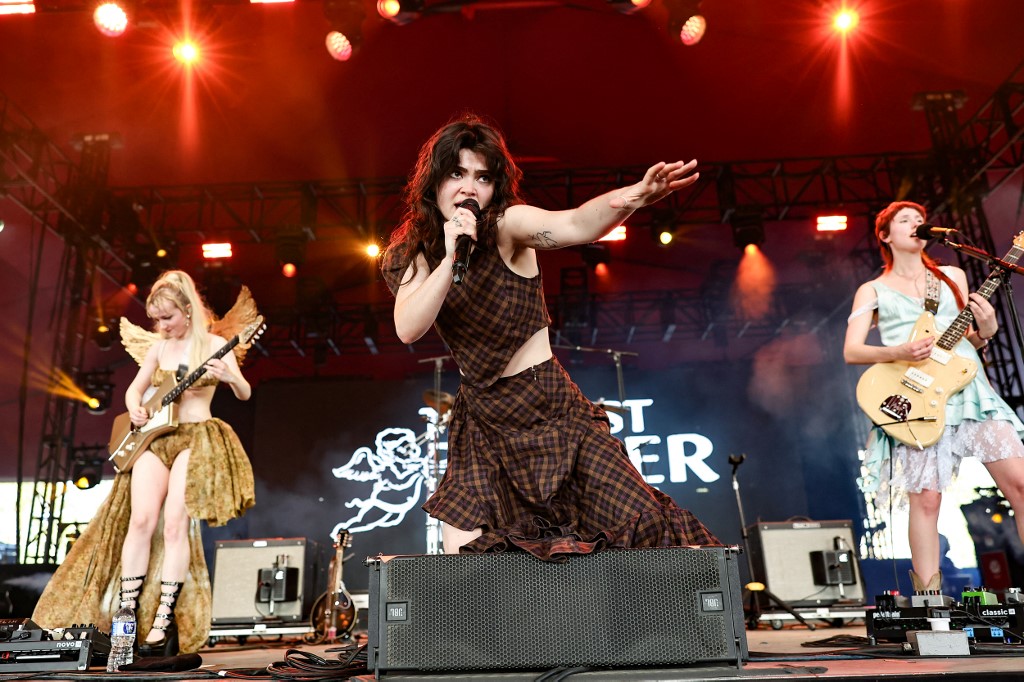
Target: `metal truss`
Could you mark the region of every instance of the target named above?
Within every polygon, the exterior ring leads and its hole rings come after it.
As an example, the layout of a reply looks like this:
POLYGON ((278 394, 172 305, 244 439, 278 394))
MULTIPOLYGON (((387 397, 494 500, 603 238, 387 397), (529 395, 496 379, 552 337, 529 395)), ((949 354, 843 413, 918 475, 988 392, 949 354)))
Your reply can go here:
MULTIPOLYGON (((78 379, 91 317, 88 297, 94 277, 101 272, 113 279, 121 279, 128 265, 94 234, 101 187, 105 185, 110 149, 109 140, 83 140, 81 160, 75 164, 12 104, 0 94, 0 188, 2 196, 21 208, 41 227, 61 237, 65 246, 50 322, 54 337, 49 376, 52 386, 78 379)), ((35 480, 22 560, 28 563, 55 563, 62 526, 64 487, 69 479, 71 447, 80 403, 48 392, 45 398, 35 480)), ((39 282, 34 280, 30 285, 37 289, 39 282)), ((30 318, 25 329, 34 327, 30 318)))

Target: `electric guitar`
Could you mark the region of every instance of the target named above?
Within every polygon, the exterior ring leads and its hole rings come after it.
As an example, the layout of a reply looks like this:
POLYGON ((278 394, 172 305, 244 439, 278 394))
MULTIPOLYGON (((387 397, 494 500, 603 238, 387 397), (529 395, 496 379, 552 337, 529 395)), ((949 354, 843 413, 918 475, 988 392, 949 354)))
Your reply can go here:
POLYGON ((334 544, 335 554, 329 565, 328 590, 315 601, 312 612, 314 620, 313 624, 319 642, 350 638, 357 622, 357 611, 352 597, 346 589, 342 575, 344 549, 351 547, 351 534, 345 530, 339 530, 334 544))
MULTIPOLYGON (((931 446, 939 440, 945 428, 945 409, 949 398, 961 390, 977 376, 978 363, 955 354, 954 349, 966 332, 973 319, 971 308, 966 306, 934 344, 929 358, 918 362, 896 361, 876 364, 867 369, 858 382, 856 396, 859 405, 872 421, 895 439, 909 446, 921 449, 931 446)), ((925 311, 915 324, 908 341, 937 335, 934 315, 925 311)), ((978 291, 987 301, 1002 282, 1002 273, 997 270, 990 274, 978 291)), ((1003 260, 1014 265, 1024 253, 1024 231, 1015 236, 1012 247, 1003 260)))
POLYGON ((256 339, 266 328, 263 316, 259 316, 230 340, 199 367, 179 382, 172 376, 167 377, 149 400, 143 404, 151 418, 142 427, 132 424, 129 412, 122 413, 114 421, 108 449, 110 460, 117 471, 122 473, 130 470, 139 456, 145 451, 153 440, 177 428, 178 424, 178 397, 207 372, 205 365, 209 360, 222 358, 238 344, 247 344, 256 339))

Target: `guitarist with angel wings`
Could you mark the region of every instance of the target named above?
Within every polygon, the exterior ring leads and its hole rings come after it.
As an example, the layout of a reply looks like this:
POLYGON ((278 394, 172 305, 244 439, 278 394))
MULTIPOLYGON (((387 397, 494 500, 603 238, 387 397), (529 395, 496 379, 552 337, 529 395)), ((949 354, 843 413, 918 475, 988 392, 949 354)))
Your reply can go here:
POLYGON ((965 273, 957 267, 939 267, 924 251, 926 242, 915 234, 926 219, 926 209, 914 202, 894 202, 876 216, 875 229, 885 267, 880 276, 860 286, 855 295, 844 345, 844 356, 848 364, 872 364, 858 386, 858 401, 876 424, 869 439, 863 477, 857 481, 864 492, 876 494, 876 506, 887 510, 891 502, 899 508, 909 507, 909 538, 913 569, 910 576, 915 590, 933 590, 941 588, 938 519, 942 492, 953 483, 964 457, 976 457, 984 464, 1015 511, 1024 514, 1024 424, 990 385, 981 366, 979 353, 998 330, 995 312, 987 298, 998 285, 998 280, 990 278, 979 292, 969 293, 965 273), (871 373, 896 376, 891 389, 872 392, 867 379, 871 373), (867 344, 869 331, 877 323, 882 346, 867 344), (928 405, 942 405, 946 407, 937 415, 927 415, 928 405), (924 436, 928 428, 945 423, 931 438, 924 436), (953 379, 944 382, 944 372, 953 379))
POLYGON ((232 310, 218 322, 201 298, 191 277, 183 271, 167 271, 155 282, 146 301, 146 311, 156 330, 149 332, 121 319, 122 343, 141 366, 125 395, 128 412, 119 418, 131 434, 141 433, 161 409, 161 402, 145 395, 166 386, 176 388, 164 402, 177 411, 174 419, 121 464, 112 491, 47 586, 32 617, 43 627, 59 627, 74 623, 96 623, 99 628, 109 628, 113 613, 123 604, 136 609, 141 656, 196 652, 206 641, 211 620, 211 588, 200 537, 199 520, 220 526, 254 505, 254 472, 233 428, 212 416, 210 408, 216 386, 225 383, 239 400, 248 400, 252 390, 238 368, 249 343, 239 342, 243 328, 252 327, 258 317, 252 297, 244 286, 232 310))

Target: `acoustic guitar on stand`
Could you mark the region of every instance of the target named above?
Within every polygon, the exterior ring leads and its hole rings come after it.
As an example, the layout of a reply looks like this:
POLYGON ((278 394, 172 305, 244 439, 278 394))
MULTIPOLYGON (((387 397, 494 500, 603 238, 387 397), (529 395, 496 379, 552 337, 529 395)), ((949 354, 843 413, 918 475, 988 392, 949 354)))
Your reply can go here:
POLYGON ((345 530, 339 530, 335 539, 335 557, 330 561, 327 591, 318 598, 313 606, 311 618, 315 633, 315 642, 334 641, 338 639, 349 639, 357 623, 357 612, 352 596, 348 593, 343 580, 343 565, 345 549, 351 546, 351 534, 345 530))
POLYGON ((179 382, 172 376, 167 377, 151 398, 143 404, 151 418, 142 426, 133 425, 128 411, 115 418, 108 448, 109 458, 116 470, 122 473, 130 470, 139 456, 145 451, 153 440, 177 428, 178 424, 178 397, 207 372, 205 365, 209 360, 222 358, 239 344, 247 344, 259 337, 266 328, 263 315, 259 316, 230 340, 199 367, 179 382))
MULTIPOLYGON (((973 321, 972 309, 966 306, 935 342, 929 358, 918 362, 896 361, 876 364, 868 368, 858 382, 856 394, 858 404, 871 420, 893 438, 911 447, 923 449, 937 443, 945 429, 945 409, 949 399, 974 379, 978 371, 978 364, 953 352, 973 321)), ((929 312, 923 312, 909 335, 909 341, 937 335, 935 317, 929 312)), ((997 270, 990 274, 978 291, 987 301, 1002 282, 1002 273, 997 270)), ((1024 231, 1015 237, 1012 247, 1003 260, 1014 265, 1024 253, 1024 231)))

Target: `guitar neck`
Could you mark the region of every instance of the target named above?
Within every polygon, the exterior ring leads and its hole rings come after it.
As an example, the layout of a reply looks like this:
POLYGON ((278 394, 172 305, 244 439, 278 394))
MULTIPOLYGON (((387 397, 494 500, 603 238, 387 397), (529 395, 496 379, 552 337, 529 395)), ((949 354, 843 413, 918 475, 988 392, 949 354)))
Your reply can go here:
POLYGON ((234 348, 239 342, 239 336, 236 335, 217 351, 206 360, 203 364, 180 381, 161 401, 161 405, 165 407, 169 404, 177 399, 181 394, 206 373, 206 363, 214 359, 220 359, 234 348))
MULTIPOLYGON (((939 348, 950 352, 960 341, 966 333, 974 318, 972 310, 966 305, 936 343, 939 348)), ((1002 283, 1002 272, 997 270, 991 273, 977 292, 987 301, 1002 283)), ((1003 260, 1010 264, 1015 264, 1024 253, 1024 249, 1019 248, 1015 243, 1003 260)))

